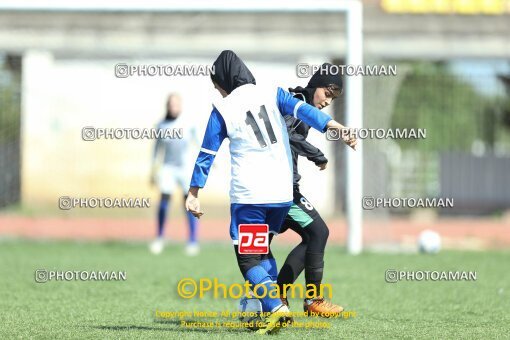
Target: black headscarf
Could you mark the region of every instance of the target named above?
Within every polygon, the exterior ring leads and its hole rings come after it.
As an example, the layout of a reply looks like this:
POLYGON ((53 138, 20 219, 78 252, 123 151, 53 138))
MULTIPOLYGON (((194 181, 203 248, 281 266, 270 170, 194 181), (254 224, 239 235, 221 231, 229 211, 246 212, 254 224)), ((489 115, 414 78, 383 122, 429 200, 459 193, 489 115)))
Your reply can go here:
POLYGON ((341 90, 343 85, 342 80, 337 67, 329 63, 325 63, 321 65, 320 69, 315 72, 308 83, 307 87, 311 88, 326 87, 332 84, 337 85, 341 90))
POLYGON ((165 116, 164 121, 173 121, 178 118, 175 116, 175 112, 170 111, 169 108, 168 108, 171 97, 175 95, 173 94, 169 96, 166 102, 165 109, 166 109, 166 113, 165 116))
POLYGON ((211 75, 211 79, 229 94, 236 88, 246 84, 256 84, 255 78, 241 59, 232 51, 228 50, 223 50, 213 64, 214 68, 214 74, 211 75))
POLYGON ((304 97, 305 102, 312 105, 313 103, 313 97, 315 92, 317 88, 324 88, 330 85, 337 85, 341 89, 343 88, 343 84, 342 79, 337 69, 333 69, 335 66, 329 63, 324 63, 313 75, 305 88, 299 86, 295 88, 289 88, 290 92, 302 94, 304 97))
POLYGON ((167 121, 173 121, 177 119, 177 117, 175 117, 171 111, 167 109, 166 114, 164 120, 167 121))

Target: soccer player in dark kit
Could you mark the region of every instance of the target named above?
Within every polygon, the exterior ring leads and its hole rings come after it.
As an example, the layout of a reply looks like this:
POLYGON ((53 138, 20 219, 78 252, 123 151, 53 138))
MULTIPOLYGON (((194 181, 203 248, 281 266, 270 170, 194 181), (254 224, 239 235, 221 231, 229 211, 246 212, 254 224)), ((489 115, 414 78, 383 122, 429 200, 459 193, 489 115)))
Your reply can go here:
MULTIPOLYGON (((279 272, 277 282, 280 287, 280 292, 284 292, 284 284, 293 284, 304 269, 307 291, 320 293, 320 286, 323 277, 324 261, 324 252, 329 233, 328 227, 312 204, 300 193, 299 182, 301 177, 298 171, 298 156, 306 157, 322 170, 326 168, 328 161, 322 152, 306 140, 310 126, 298 118, 290 116, 285 116, 293 159, 293 203, 279 233, 290 229, 300 235, 302 240, 289 254, 279 272)), ((324 63, 318 71, 313 75, 305 88, 299 87, 288 89, 293 96, 319 109, 329 106, 333 100, 341 95, 343 91, 343 85, 341 77, 331 64, 324 63)), ((320 316, 329 316, 343 311, 342 307, 325 300, 322 296, 316 295, 305 299, 303 307, 305 312, 312 312, 320 316)), ((282 302, 288 306, 287 296, 281 296, 282 302)))

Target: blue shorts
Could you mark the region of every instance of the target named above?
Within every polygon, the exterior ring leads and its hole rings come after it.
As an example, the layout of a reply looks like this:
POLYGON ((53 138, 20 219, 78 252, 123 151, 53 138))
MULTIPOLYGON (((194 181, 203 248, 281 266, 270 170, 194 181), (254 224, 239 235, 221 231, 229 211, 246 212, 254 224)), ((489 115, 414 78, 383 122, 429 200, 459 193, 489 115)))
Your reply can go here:
POLYGON ((230 235, 234 244, 238 244, 238 228, 239 224, 269 224, 269 234, 278 234, 285 218, 293 202, 288 202, 273 204, 239 204, 235 203, 231 204, 231 214, 230 235))

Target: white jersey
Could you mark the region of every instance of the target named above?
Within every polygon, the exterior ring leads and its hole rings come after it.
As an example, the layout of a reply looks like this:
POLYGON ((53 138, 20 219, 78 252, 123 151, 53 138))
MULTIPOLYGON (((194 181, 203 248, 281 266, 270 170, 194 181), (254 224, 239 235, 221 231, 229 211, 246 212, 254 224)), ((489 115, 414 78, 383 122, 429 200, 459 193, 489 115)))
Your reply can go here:
POLYGON ((231 203, 252 204, 265 204, 289 202, 293 200, 292 186, 293 176, 293 166, 288 136, 285 122, 278 108, 276 100, 277 94, 275 89, 268 91, 252 84, 247 84, 237 88, 226 97, 213 104, 224 119, 230 144, 231 164, 231 184, 230 193, 231 203))

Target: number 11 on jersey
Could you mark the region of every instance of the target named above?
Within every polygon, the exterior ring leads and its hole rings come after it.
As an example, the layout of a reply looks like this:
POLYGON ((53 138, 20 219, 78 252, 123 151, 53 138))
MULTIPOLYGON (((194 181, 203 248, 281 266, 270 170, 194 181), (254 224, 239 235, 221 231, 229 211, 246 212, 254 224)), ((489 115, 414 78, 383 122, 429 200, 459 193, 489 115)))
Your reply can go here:
MULTIPOLYGON (((247 116, 245 121, 247 125, 251 126, 257 139, 257 140, 262 148, 267 147, 267 144, 254 117, 250 110, 246 112, 247 116)), ((265 127, 271 142, 271 144, 277 143, 277 140, 266 110, 265 106, 262 105, 258 114, 259 118, 263 120, 265 127)))

